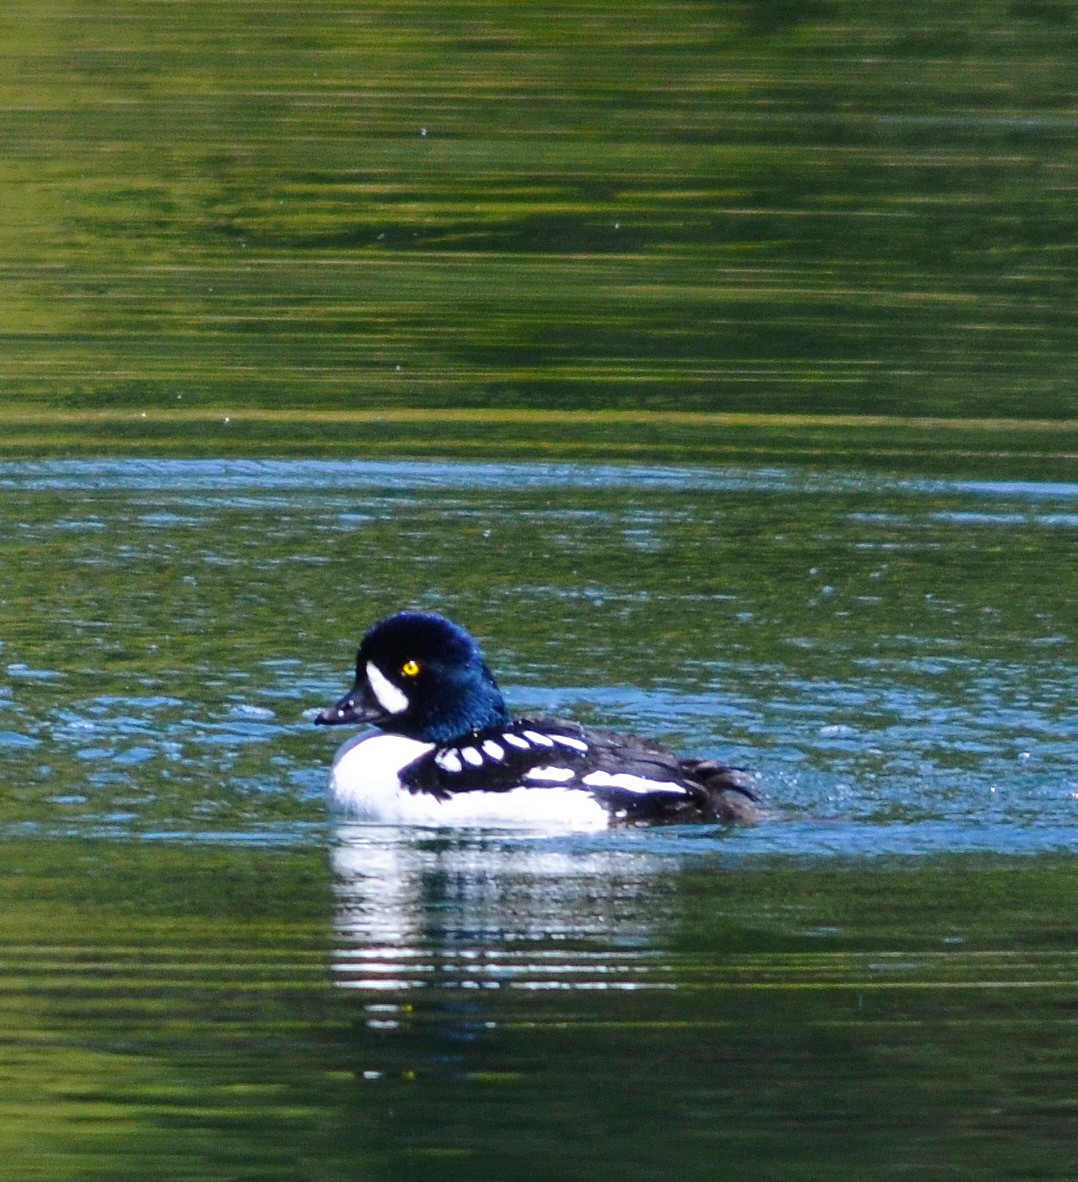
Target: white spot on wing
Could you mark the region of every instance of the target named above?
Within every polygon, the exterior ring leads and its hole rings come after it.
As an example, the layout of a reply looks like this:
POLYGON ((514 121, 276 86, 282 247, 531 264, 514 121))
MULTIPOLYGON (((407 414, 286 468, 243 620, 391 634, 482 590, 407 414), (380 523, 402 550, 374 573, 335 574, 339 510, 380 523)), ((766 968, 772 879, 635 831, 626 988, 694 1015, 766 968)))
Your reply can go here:
POLYGON ((532 730, 525 730, 522 735, 533 744, 545 747, 552 747, 555 741, 548 735, 532 730))
POLYGON ((562 783, 575 778, 576 773, 573 769, 549 766, 541 766, 530 769, 524 774, 523 779, 527 781, 562 783))
POLYGON ((627 773, 610 773, 602 770, 592 772, 582 778, 582 782, 591 787, 600 787, 619 788, 633 793, 644 794, 655 792, 684 795, 687 791, 684 787, 673 782, 656 781, 627 773))
POLYGON ((572 737, 559 735, 552 736, 555 743, 560 745, 577 751, 584 752, 588 751, 588 744, 581 740, 572 737))
POLYGON ((396 714, 404 712, 408 707, 409 701, 404 692, 391 682, 373 662, 367 662, 365 669, 367 679, 373 693, 379 704, 387 713, 396 714))
POLYGON ((530 743, 524 738, 515 734, 507 733, 502 736, 505 742, 521 750, 530 750, 530 743))
POLYGON ((488 739, 482 743, 482 749, 485 754, 498 761, 502 761, 505 756, 505 751, 500 745, 492 740, 488 739))
POLYGON ((463 757, 464 761, 474 767, 479 767, 483 765, 483 757, 479 750, 473 747, 469 746, 460 749, 460 755, 463 757))
POLYGON ((435 757, 435 763, 443 770, 453 774, 458 773, 462 770, 462 764, 459 755, 454 749, 438 753, 435 757))

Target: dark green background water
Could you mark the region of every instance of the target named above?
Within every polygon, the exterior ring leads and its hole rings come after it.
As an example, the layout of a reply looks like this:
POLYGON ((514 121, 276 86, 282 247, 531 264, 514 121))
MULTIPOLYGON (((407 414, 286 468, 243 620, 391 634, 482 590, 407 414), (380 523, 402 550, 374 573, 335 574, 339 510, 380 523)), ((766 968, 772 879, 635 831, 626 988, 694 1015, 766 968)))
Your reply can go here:
POLYGON ((528 4, 473 4, 57 3, 41 0, 6 12, 0 75, 0 408, 4 451, 461 454, 496 446, 516 455, 583 446, 592 454, 705 460, 851 455, 866 463, 911 467, 933 451, 938 469, 971 468, 970 455, 1016 474, 1057 477, 1075 462, 1075 63, 1078 23, 1070 3, 993 0, 891 4, 830 0, 528 4), (624 428, 558 420, 578 407, 659 414, 624 428), (721 420, 674 432, 660 418, 671 410, 765 416, 748 424, 721 420), (489 434, 481 415, 495 407, 557 413, 489 434), (926 432, 908 424, 917 415, 965 420, 968 428, 926 432), (429 419, 370 423, 371 410, 427 409, 429 419), (473 408, 481 417, 447 429, 434 411, 473 408), (818 417, 890 415, 882 429, 818 417), (308 418, 318 409, 362 416, 333 424, 308 418), (817 424, 775 420, 779 411, 813 415, 817 424), (284 422, 256 416, 266 410, 294 412, 284 422))

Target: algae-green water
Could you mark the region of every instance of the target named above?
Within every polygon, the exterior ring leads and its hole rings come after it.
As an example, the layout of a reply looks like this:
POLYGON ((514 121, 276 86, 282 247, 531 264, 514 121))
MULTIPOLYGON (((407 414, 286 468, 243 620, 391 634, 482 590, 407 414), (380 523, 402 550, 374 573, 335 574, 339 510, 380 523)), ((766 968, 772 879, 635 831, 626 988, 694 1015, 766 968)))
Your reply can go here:
POLYGON ((39 0, 6 13, 0 75, 0 450, 7 454, 386 454, 761 462, 852 457, 863 465, 1060 478, 1075 462, 1075 62, 1078 22, 1069 3, 870 4, 821 2, 476 4, 61 3, 39 0))

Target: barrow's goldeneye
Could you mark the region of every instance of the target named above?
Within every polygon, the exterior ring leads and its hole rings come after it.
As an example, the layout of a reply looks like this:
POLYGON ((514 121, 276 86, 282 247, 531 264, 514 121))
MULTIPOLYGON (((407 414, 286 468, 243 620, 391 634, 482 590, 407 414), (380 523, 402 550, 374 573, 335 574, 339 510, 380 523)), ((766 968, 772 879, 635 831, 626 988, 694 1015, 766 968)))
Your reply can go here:
POLYGON ((317 725, 369 723, 379 729, 346 742, 335 756, 329 793, 331 805, 354 818, 378 822, 444 825, 551 825, 590 828, 639 823, 727 822, 756 820, 759 812, 750 774, 713 760, 684 759, 649 741, 550 718, 513 718, 475 640, 463 628, 437 614, 402 612, 372 625, 358 649, 354 688, 315 718, 317 725))

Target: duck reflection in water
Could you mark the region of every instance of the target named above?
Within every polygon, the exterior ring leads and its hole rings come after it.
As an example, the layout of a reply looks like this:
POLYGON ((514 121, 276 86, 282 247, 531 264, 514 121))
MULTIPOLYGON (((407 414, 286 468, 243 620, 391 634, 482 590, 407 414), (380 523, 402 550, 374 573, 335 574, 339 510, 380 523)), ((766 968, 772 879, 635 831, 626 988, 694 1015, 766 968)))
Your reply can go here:
POLYGON ((624 989, 669 987, 649 952, 650 935, 667 913, 669 860, 648 852, 601 846, 597 839, 526 837, 475 832, 444 835, 401 828, 344 825, 339 828, 332 855, 337 900, 334 972, 338 985, 384 994, 432 989, 624 989))
POLYGON ((652 933, 674 926, 669 858, 590 836, 548 837, 436 831, 348 824, 339 827, 332 853, 336 900, 333 968, 334 982, 362 999, 355 1032, 357 1075, 367 1080, 412 1078, 420 1075, 459 1078, 490 1070, 502 1052, 505 1034, 536 1006, 562 1008, 553 995, 565 990, 599 999, 597 991, 650 991, 675 989, 673 972, 652 941, 652 933))
POLYGON ((669 857, 623 847, 609 848, 609 838, 533 838, 477 833, 438 834, 402 828, 344 825, 338 831, 332 853, 336 895, 334 981, 364 998, 358 1039, 368 1078, 422 1071, 454 1074, 478 1069, 474 1059, 460 1060, 463 1044, 487 1044, 500 1024, 515 1021, 542 993, 673 990, 674 975, 651 936, 674 926, 669 857))

